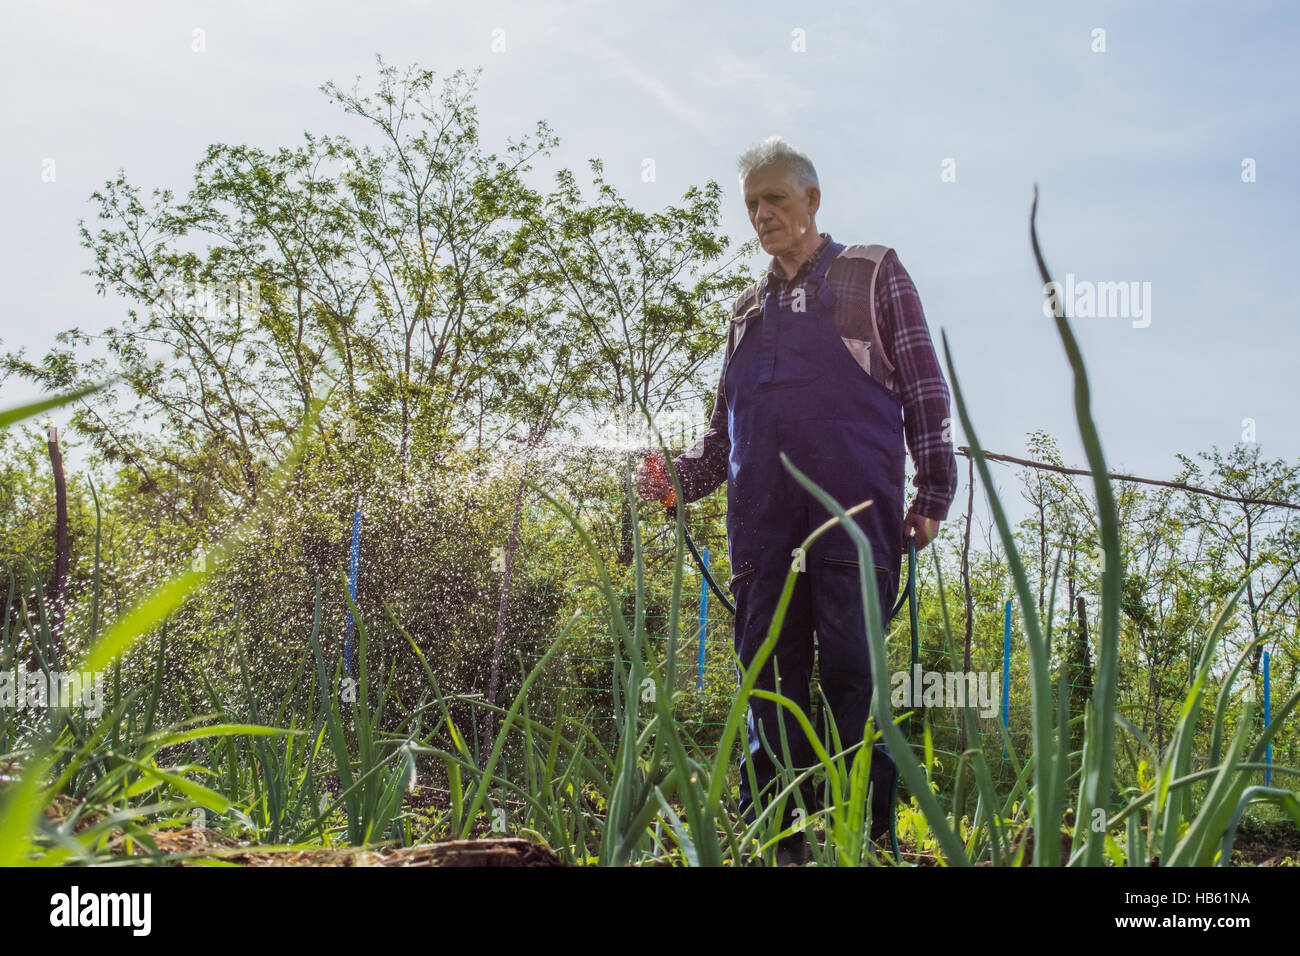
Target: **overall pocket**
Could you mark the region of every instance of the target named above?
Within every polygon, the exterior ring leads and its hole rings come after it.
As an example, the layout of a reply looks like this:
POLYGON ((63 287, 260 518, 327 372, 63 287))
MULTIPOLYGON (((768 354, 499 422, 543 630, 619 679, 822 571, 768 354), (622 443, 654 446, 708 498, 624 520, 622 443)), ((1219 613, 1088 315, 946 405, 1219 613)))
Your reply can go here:
MULTIPOLYGON (((874 567, 874 581, 877 591, 882 623, 888 625, 890 618, 890 614, 893 609, 893 603, 897 600, 898 582, 890 569, 877 564, 874 567)), ((823 557, 823 565, 828 568, 842 569, 855 575, 860 565, 858 558, 828 556, 823 557)))

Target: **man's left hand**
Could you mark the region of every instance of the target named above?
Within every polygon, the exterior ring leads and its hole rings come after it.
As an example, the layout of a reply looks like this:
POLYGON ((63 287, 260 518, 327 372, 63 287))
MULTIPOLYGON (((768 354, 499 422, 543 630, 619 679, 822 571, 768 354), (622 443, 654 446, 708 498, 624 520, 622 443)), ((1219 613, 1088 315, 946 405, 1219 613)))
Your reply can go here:
POLYGON ((909 536, 914 536, 917 551, 922 550, 933 538, 937 533, 940 522, 935 519, 926 517, 910 511, 905 518, 901 548, 905 554, 907 550, 907 540, 909 536))

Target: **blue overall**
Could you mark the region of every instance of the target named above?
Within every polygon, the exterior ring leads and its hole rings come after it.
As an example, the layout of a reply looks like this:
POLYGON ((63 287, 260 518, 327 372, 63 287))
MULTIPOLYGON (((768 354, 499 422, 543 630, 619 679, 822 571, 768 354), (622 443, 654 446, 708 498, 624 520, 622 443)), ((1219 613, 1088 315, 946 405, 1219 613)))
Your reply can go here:
MULTIPOLYGON (((805 312, 779 308, 776 293, 767 291, 760 318, 751 321, 731 357, 724 385, 729 410, 728 541, 735 608, 735 648, 746 668, 766 636, 796 550, 810 532, 831 515, 785 471, 779 452, 846 508, 871 498, 874 503, 854 516, 871 542, 882 618, 888 615, 897 594, 901 557, 904 492, 904 450, 901 401, 858 364, 839 335, 832 317, 833 292, 824 275, 844 245, 830 242, 803 282, 805 312)), ((870 710, 872 679, 856 549, 846 531, 838 526, 817 539, 805 554, 776 648, 754 686, 774 691, 773 659, 779 670, 781 692, 809 713, 815 630, 820 681, 844 747, 861 742, 870 710)), ((778 759, 782 756, 781 720, 794 768, 809 767, 816 759, 802 729, 781 705, 753 698, 749 710, 747 760, 752 762, 762 804, 780 787, 767 788, 778 772, 764 748, 759 730, 778 759)), ((886 748, 878 742, 872 757, 872 838, 878 838, 890 829, 895 768, 886 748)), ((747 769, 741 762, 740 804, 748 822, 756 818, 747 769)), ((804 807, 814 808, 814 788, 805 782, 804 807)), ((795 811, 793 798, 787 800, 783 824, 788 825, 795 811)))

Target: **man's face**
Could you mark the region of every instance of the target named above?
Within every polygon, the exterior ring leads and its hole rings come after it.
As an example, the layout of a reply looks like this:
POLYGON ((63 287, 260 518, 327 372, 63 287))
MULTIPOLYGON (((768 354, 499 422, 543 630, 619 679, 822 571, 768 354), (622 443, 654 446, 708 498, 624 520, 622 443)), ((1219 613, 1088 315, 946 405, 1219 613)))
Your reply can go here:
POLYGON ((820 193, 817 187, 803 186, 793 172, 782 163, 752 170, 744 182, 744 197, 750 220, 765 252, 775 257, 789 256, 798 252, 806 242, 809 233, 815 234, 814 216, 819 206, 820 193))

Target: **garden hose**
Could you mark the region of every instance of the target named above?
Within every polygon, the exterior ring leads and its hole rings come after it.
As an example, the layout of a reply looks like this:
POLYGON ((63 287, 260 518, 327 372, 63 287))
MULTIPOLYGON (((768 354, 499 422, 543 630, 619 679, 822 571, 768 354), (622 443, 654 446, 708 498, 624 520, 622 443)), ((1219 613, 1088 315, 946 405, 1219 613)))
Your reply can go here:
MULTIPOLYGON (((888 616, 882 623, 885 627, 895 618, 905 602, 909 605, 911 639, 910 656, 910 670, 914 671, 919 662, 918 617, 916 593, 916 547, 914 537, 908 536, 908 570, 907 579, 902 591, 888 616)), ((735 615, 734 605, 723 593, 702 559, 688 530, 683 521, 683 532, 686 545, 707 584, 730 614, 735 615)), ((891 815, 889 832, 892 851, 896 861, 902 860, 896 833, 898 774, 896 765, 891 790, 891 815)), ((652 457, 645 460, 650 469, 665 477, 662 465, 652 457)), ((671 491, 659 502, 666 507, 674 507, 676 503, 676 493, 671 491)), ((909 717, 904 719, 902 729, 904 736, 909 736, 910 721, 909 717)))

